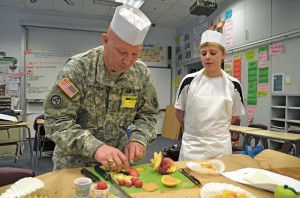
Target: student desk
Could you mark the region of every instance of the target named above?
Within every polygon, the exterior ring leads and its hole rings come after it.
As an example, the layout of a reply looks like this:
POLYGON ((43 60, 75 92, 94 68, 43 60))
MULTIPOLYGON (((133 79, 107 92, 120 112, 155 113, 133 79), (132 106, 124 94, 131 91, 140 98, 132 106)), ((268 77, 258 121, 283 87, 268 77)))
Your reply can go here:
MULTIPOLYGON (((31 138, 31 134, 29 126, 28 128, 29 123, 25 122, 18 122, 20 123, 12 124, 8 124, 0 125, 0 130, 4 130, 14 128, 23 128, 27 129, 28 138, 30 150, 31 162, 32 166, 32 170, 35 171, 33 159, 33 152, 31 138)), ((4 143, 0 143, 2 145, 6 145, 10 143, 8 142, 9 143, 2 142, 4 143)))
MULTIPOLYGON (((239 169, 248 167, 265 169, 283 175, 291 177, 300 180, 300 158, 272 150, 266 149, 252 159, 250 156, 239 154, 232 154, 219 159, 225 163, 225 171, 234 171, 239 169)), ((74 197, 75 189, 73 181, 79 177, 83 177, 80 172, 80 168, 74 168, 70 169, 66 169, 50 172, 36 177, 40 179, 44 182, 45 186, 43 189, 39 190, 40 195, 56 197, 74 197)), ((216 182, 232 184, 246 190, 259 198, 273 198, 273 193, 260 189, 235 182, 221 175, 208 175, 202 174, 189 170, 186 166, 187 161, 176 162, 177 167, 183 168, 200 180, 203 185, 212 182, 216 182)), ((167 190, 162 190, 158 189, 153 192, 148 192, 130 193, 135 198, 143 198, 164 197, 169 198, 173 197, 175 198, 179 197, 200 198, 200 191, 201 187, 195 186, 190 188, 176 190, 171 188, 167 190)), ((0 194, 10 187, 9 185, 0 188, 0 194)), ((110 194, 109 198, 116 197, 116 196, 110 194)), ((89 170, 92 170, 92 167, 88 167, 89 170)))
POLYGON ((298 145, 300 141, 300 134, 296 134, 284 132, 273 131, 267 130, 263 130, 258 128, 254 128, 241 126, 237 126, 231 125, 230 128, 230 130, 234 130, 237 134, 238 133, 242 134, 245 138, 245 144, 249 144, 250 143, 249 140, 253 137, 259 137, 268 139, 279 140, 289 142, 291 142, 294 149, 296 150, 295 155, 300 148, 296 146, 298 145))

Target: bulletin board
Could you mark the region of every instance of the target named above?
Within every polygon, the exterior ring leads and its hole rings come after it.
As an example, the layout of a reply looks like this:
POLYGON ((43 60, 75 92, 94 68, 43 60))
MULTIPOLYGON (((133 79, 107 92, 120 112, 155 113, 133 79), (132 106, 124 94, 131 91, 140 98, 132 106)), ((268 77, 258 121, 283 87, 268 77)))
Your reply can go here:
POLYGON ((227 72, 231 72, 234 76, 234 64, 236 57, 241 57, 241 84, 243 89, 244 101, 246 107, 252 106, 256 106, 254 118, 254 122, 265 123, 270 123, 271 95, 275 94, 288 95, 294 95, 299 93, 300 88, 299 73, 299 69, 296 65, 300 62, 300 58, 298 54, 298 50, 300 43, 300 36, 292 38, 280 40, 251 48, 227 55, 225 61, 225 70, 227 69, 227 65, 232 69, 227 72), (251 62, 256 62, 257 66, 256 65, 257 87, 254 89, 258 89, 256 93, 250 91, 254 84, 250 78, 251 68, 251 62), (276 73, 282 75, 283 87, 280 92, 274 92, 273 84, 274 86, 273 77, 276 73), (261 75, 264 68, 260 66, 265 64, 268 68, 268 72, 266 77, 268 77, 267 82, 260 83, 261 75), (264 61, 260 52, 265 47, 267 48, 268 54, 265 61, 264 61), (248 105, 250 94, 256 94, 256 101, 248 105), (287 85, 285 83, 285 78, 287 76, 291 79, 291 83, 287 85), (270 47, 276 47, 277 51, 273 52, 270 52, 270 47), (266 94, 259 94, 264 92, 266 94), (281 45, 281 48, 277 47, 281 45))

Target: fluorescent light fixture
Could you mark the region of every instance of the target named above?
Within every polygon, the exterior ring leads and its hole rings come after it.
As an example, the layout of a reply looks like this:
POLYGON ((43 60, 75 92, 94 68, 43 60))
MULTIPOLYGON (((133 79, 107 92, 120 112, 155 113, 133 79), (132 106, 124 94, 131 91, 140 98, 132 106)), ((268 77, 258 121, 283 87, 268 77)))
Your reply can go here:
POLYGON ((124 5, 130 5, 136 8, 140 8, 144 2, 146 0, 115 0, 118 1, 122 1, 124 5))
POLYGON ((118 0, 93 0, 93 3, 98 4, 99 4, 107 6, 111 6, 116 7, 122 5, 122 4, 123 3, 118 0))
POLYGON ((123 4, 126 5, 130 5, 136 8, 140 8, 142 4, 143 4, 145 0, 93 0, 93 3, 104 5, 117 7, 118 6, 123 4))
POLYGON ((76 4, 72 1, 74 0, 63 0, 69 5, 75 6, 74 5, 76 4))

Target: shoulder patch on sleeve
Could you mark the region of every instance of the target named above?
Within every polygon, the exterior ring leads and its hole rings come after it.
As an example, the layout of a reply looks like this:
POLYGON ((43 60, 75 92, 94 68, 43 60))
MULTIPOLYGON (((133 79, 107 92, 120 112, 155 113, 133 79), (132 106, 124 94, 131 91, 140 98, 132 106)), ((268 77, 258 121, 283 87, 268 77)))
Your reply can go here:
POLYGON ((65 78, 63 79, 57 84, 61 89, 69 98, 73 98, 78 92, 78 89, 77 88, 69 79, 65 78))

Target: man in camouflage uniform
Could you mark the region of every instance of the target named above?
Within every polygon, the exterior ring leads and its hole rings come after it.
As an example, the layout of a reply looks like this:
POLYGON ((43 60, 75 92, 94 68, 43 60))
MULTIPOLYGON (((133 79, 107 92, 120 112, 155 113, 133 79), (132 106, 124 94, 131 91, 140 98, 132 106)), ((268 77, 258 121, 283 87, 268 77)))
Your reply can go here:
POLYGON ((55 85, 47 96, 44 104, 45 114, 45 128, 47 134, 56 144, 53 156, 54 170, 75 167, 93 166, 99 163, 108 168, 118 171, 129 168, 131 162, 141 159, 145 156, 146 148, 156 137, 155 127, 157 120, 158 108, 157 95, 147 67, 138 57, 142 47, 143 40, 151 24, 147 17, 140 10, 127 6, 121 6, 116 9, 114 17, 107 32, 102 35, 103 46, 98 47, 72 57, 67 61, 64 68, 60 73, 55 85), (121 16, 123 21, 128 15, 128 10, 133 11, 144 19, 146 24, 144 28, 139 28, 132 27, 126 34, 126 29, 118 27, 118 21, 121 16), (129 141, 127 135, 127 129, 131 124, 131 133, 129 141), (125 9, 126 15, 120 14, 125 9))

